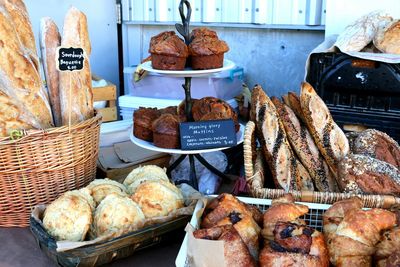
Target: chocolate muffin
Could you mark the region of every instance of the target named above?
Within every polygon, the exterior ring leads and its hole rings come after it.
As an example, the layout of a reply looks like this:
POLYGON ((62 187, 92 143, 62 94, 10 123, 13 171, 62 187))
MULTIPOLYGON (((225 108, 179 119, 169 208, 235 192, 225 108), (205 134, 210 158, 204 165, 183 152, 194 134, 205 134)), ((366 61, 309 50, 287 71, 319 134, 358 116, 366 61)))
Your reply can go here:
POLYGON ((162 114, 159 118, 154 121, 152 126, 153 132, 153 142, 155 146, 163 148, 168 148, 172 149, 179 148, 180 146, 179 120, 177 116, 170 114, 162 114))
POLYGON ((178 37, 173 31, 167 31, 159 34, 151 38, 149 50, 149 53, 151 53, 152 62, 152 66, 154 69, 169 70, 183 70, 185 66, 186 60, 188 56, 188 49, 186 45, 183 40, 178 37))
POLYGON ((193 119, 196 121, 219 120, 228 119, 233 119, 235 126, 235 132, 239 131, 240 127, 237 114, 233 108, 225 101, 214 97, 205 97, 195 102, 192 108, 193 119))
POLYGON ((210 69, 219 68, 223 66, 224 53, 230 50, 229 49, 228 45, 223 41, 219 39, 215 31, 210 30, 206 28, 199 28, 192 31, 191 36, 192 36, 192 40, 188 47, 191 60, 191 65, 192 69, 198 70, 205 69, 210 69))
POLYGON ((152 123, 155 120, 159 117, 159 113, 156 108, 148 108, 140 107, 139 109, 134 112, 134 119, 133 117, 134 125, 134 136, 140 139, 151 142, 153 139, 152 123))

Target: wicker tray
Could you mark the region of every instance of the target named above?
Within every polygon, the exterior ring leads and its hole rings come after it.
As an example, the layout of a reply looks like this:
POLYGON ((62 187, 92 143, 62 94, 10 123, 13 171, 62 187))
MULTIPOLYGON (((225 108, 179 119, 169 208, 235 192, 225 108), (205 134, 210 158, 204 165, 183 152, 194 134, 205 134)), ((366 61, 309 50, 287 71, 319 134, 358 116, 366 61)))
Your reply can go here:
MULTIPOLYGON (((264 188, 264 164, 261 152, 262 151, 256 150, 255 131, 255 126, 254 122, 250 121, 246 125, 243 145, 244 149, 244 163, 246 180, 251 195, 257 198, 263 198, 274 199, 279 197, 286 193, 284 190, 276 189, 264 188)), ((363 201, 365 207, 375 207, 388 208, 395 205, 400 205, 400 198, 388 195, 368 195, 349 193, 318 192, 314 191, 290 191, 295 198, 296 201, 331 204, 337 201, 350 198, 356 196, 360 197, 363 201)))
POLYGON ((56 241, 47 233, 42 224, 32 217, 30 219, 30 228, 42 251, 55 262, 60 266, 67 267, 89 267, 102 265, 131 255, 136 251, 157 245, 162 242, 175 239, 183 229, 190 219, 190 215, 184 215, 167 222, 153 225, 120 237, 94 245, 90 245, 62 252, 57 252, 56 249, 57 248, 56 241))
POLYGON ((95 178, 98 150, 101 114, 70 127, 65 126, 43 130, 31 130, 19 132, 14 138, 6 137, 0 139, 0 227, 24 227, 29 226, 29 217, 33 207, 38 204, 50 202, 66 191, 85 186, 95 178))

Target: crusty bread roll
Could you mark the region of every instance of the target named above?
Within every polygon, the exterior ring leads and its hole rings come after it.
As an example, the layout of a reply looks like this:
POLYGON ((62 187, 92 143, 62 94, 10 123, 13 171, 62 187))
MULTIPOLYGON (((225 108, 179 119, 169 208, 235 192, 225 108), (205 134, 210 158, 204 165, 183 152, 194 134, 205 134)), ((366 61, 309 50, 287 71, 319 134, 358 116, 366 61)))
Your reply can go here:
POLYGON ((48 233, 53 236, 56 240, 83 241, 87 233, 92 222, 92 209, 86 195, 78 190, 74 190, 66 193, 51 203, 46 209, 44 213, 43 224, 48 233))
POLYGON ((83 48, 85 55, 83 70, 70 72, 66 71, 60 72, 60 101, 63 125, 68 125, 70 116, 72 125, 93 117, 94 112, 93 107, 93 99, 92 82, 89 58, 91 51, 91 49, 87 25, 86 15, 74 7, 71 7, 68 11, 65 17, 64 22, 62 41, 61 43, 63 47, 83 48), (72 90, 70 95, 70 89, 72 90))
POLYGON ((41 18, 40 31, 40 48, 43 62, 43 66, 48 90, 50 104, 54 120, 55 126, 62 126, 61 113, 60 99, 59 86, 59 72, 56 66, 56 55, 57 49, 61 44, 61 37, 57 26, 53 20, 49 17, 41 18))
POLYGON ((165 169, 159 167, 155 165, 145 165, 147 166, 143 166, 136 168, 128 174, 123 183, 127 188, 129 193, 133 194, 138 186, 142 183, 146 181, 152 181, 163 180, 168 182, 169 180, 167 175, 165 169))
POLYGON ((86 187, 90 192, 97 206, 107 195, 108 195, 113 193, 122 196, 128 196, 126 187, 122 184, 107 178, 103 179, 96 179, 94 180, 86 187))
POLYGON ((138 203, 144 214, 146 218, 151 218, 168 215, 169 213, 178 209, 184 206, 184 202, 182 194, 178 188, 174 185, 172 183, 161 180, 159 181, 147 181, 139 185, 136 190, 132 197, 135 202, 138 203))
POLYGON ((6 10, 10 15, 12 19, 15 29, 24 49, 24 53, 31 59, 34 64, 37 71, 39 72, 40 70, 39 66, 39 62, 34 35, 28 13, 25 5, 22 0, 3 0, 4 5, 6 10))
POLYGON ((396 20, 386 25, 386 27, 382 30, 378 31, 374 38, 373 42, 376 47, 381 51, 384 53, 400 54, 400 20, 396 20))
POLYGON ((98 237, 107 234, 114 234, 118 236, 142 228, 145 222, 145 217, 138 204, 128 197, 122 196, 115 194, 110 194, 104 198, 97 208, 95 212, 92 229, 91 230, 93 237, 98 237))
POLYGON ((7 12, 5 0, 0 2, 0 99, 0 136, 6 136, 13 130, 21 129, 44 128, 50 128, 52 125, 52 117, 46 91, 42 84, 39 72, 34 62, 30 56, 26 56, 27 52, 24 46, 21 42, 13 22, 13 17, 7 12))

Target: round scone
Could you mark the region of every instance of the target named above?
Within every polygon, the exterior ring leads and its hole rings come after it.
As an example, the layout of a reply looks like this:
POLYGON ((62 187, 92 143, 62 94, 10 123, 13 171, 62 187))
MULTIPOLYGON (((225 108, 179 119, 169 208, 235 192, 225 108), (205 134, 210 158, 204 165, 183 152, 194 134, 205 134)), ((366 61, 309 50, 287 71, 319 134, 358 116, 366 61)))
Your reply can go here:
POLYGON ((137 187, 135 192, 132 196, 132 199, 137 203, 138 203, 144 214, 147 218, 151 218, 168 215, 171 212, 184 206, 183 196, 180 190, 174 185, 172 183, 161 180, 157 181, 147 181, 142 183, 137 187))
POLYGON ((90 190, 92 196, 97 206, 108 194, 114 193, 121 196, 127 196, 127 191, 126 187, 122 184, 110 179, 106 178, 104 179, 96 179, 90 183, 87 187, 88 190, 90 190))
POLYGON ((96 207, 96 204, 91 194, 91 191, 85 187, 78 190, 74 190, 65 192, 64 195, 73 195, 84 198, 88 203, 90 205, 92 212, 94 212, 96 207))
POLYGON ((165 169, 159 167, 155 165, 147 165, 145 166, 139 167, 130 172, 126 178, 123 183, 127 188, 129 193, 132 194, 134 193, 137 187, 137 186, 146 181, 154 181, 163 180, 168 182, 169 180, 167 175, 165 169))
POLYGON ((43 224, 48 233, 53 236, 57 240, 80 241, 84 240, 87 233, 92 222, 92 209, 86 196, 77 190, 67 192, 50 204, 45 210, 43 220, 43 224))
POLYGON ((104 198, 100 203, 96 210, 94 217, 92 230, 95 237, 111 233, 117 233, 120 235, 136 230, 144 226, 145 221, 145 217, 143 213, 138 204, 128 197, 112 193, 104 198))

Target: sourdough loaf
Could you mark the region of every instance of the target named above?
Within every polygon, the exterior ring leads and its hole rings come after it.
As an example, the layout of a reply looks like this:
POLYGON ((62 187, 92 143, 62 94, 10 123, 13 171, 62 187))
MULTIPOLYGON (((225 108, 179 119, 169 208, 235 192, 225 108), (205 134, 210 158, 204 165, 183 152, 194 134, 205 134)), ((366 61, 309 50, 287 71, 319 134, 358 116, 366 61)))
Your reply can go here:
POLYGON ((59 88, 59 72, 56 67, 56 54, 57 48, 61 43, 61 37, 57 26, 53 20, 49 17, 41 18, 40 31, 40 47, 43 63, 43 67, 45 75, 47 87, 49 95, 49 100, 54 120, 55 126, 62 126, 61 113, 60 99, 59 88))
POLYGON ((89 59, 91 48, 88 31, 86 15, 74 7, 71 7, 68 11, 65 17, 64 22, 62 41, 61 43, 63 47, 79 47, 83 49, 85 54, 85 57, 83 69, 79 71, 69 72, 60 72, 60 100, 62 116, 62 121, 63 125, 69 125, 69 116, 71 116, 71 124, 75 124, 82 121, 93 117, 93 95, 91 81, 92 83, 89 59))
POLYGON ((362 193, 377 194, 389 194, 400 195, 400 171, 392 165, 377 159, 367 156, 355 154, 350 154, 342 160, 338 166, 339 172, 338 182, 341 189, 346 192, 362 193))
POLYGON ((343 159, 349 152, 349 144, 347 138, 343 132, 334 121, 330 113, 328 108, 321 98, 317 94, 314 89, 309 83, 303 82, 301 87, 301 94, 300 99, 303 112, 309 130, 313 138, 319 149, 333 173, 336 177, 337 171, 337 165, 341 159, 343 159))
POLYGON ((393 165, 397 168, 400 168, 400 149, 399 145, 396 141, 386 134, 380 131, 373 129, 369 129, 360 133, 357 137, 354 142, 354 153, 359 154, 367 155, 376 159, 381 160, 393 165))
POLYGON ((52 116, 46 92, 44 88, 36 65, 31 56, 27 55, 27 51, 25 47, 21 42, 12 17, 7 11, 6 5, 10 5, 10 3, 5 1, 0 1, 0 136, 6 136, 13 130, 19 129, 44 128, 50 128, 52 125, 52 116))
POLYGON ((386 25, 386 26, 383 30, 379 31, 378 32, 375 36, 373 42, 376 47, 381 51, 385 53, 400 54, 400 20, 396 20, 386 25))

